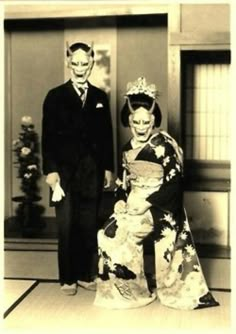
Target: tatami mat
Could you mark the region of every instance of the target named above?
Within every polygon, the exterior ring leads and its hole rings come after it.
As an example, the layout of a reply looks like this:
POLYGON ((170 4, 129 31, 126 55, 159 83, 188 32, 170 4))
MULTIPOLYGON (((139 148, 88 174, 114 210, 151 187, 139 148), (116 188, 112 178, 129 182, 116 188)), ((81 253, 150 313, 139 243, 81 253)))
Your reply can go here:
POLYGON ((4 321, 4 328, 24 331, 35 328, 38 330, 66 330, 65 332, 71 329, 102 329, 111 328, 123 331, 123 329, 154 329, 158 330, 163 329, 193 329, 197 330, 222 329, 228 329, 230 326, 230 293, 226 292, 214 292, 214 295, 222 306, 217 307, 192 311, 181 311, 168 308, 163 306, 157 301, 145 307, 131 310, 108 310, 93 306, 93 301, 95 296, 95 292, 79 289, 77 295, 73 296, 66 296, 61 293, 58 283, 47 283, 43 282, 36 286, 25 299, 23 299, 16 309, 8 315, 4 321))
POLYGON ((200 262, 206 279, 209 287, 215 289, 231 289, 231 259, 209 258, 200 258, 200 262))
POLYGON ((7 312, 14 304, 18 300, 24 296, 24 295, 36 282, 37 281, 29 280, 11 280, 5 279, 4 282, 3 286, 4 290, 3 297, 3 308, 4 312, 7 312))

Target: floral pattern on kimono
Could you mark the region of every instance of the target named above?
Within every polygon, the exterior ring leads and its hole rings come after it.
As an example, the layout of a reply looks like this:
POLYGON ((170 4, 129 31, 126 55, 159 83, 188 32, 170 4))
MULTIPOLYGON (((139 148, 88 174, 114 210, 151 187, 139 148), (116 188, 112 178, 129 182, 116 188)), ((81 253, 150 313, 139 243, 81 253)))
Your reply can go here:
POLYGON ((145 200, 151 203, 151 208, 141 215, 117 214, 113 214, 98 233, 98 249, 99 253, 97 289, 94 305, 110 308, 128 308, 139 307, 149 304, 157 298, 163 305, 174 308, 187 310, 220 305, 212 295, 207 286, 196 251, 185 210, 183 206, 183 155, 182 150, 171 136, 163 131, 153 135, 142 148, 132 148, 131 141, 125 146, 123 154, 123 165, 124 169, 122 185, 126 192, 128 205, 138 205, 139 201, 145 200), (143 246, 143 241, 150 233, 153 237, 155 252, 155 264, 156 290, 149 289, 144 271, 143 246), (137 234, 142 230, 142 238, 137 234))

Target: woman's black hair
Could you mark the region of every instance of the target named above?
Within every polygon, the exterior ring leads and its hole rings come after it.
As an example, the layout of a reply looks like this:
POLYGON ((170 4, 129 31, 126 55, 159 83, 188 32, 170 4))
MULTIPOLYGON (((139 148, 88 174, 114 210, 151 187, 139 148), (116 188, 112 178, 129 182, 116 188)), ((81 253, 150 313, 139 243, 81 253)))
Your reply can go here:
MULTIPOLYGON (((152 98, 145 94, 141 93, 140 94, 136 94, 130 95, 129 96, 130 103, 134 111, 140 107, 144 107, 144 108, 149 110, 152 106, 153 102, 153 98, 152 98)), ((123 126, 128 127, 129 125, 129 116, 131 112, 129 108, 127 98, 126 101, 121 111, 121 121, 123 125, 123 126)), ((162 117, 161 111, 159 106, 157 102, 155 102, 155 106, 152 114, 154 115, 155 119, 154 123, 155 127, 159 127, 161 123, 162 117)))

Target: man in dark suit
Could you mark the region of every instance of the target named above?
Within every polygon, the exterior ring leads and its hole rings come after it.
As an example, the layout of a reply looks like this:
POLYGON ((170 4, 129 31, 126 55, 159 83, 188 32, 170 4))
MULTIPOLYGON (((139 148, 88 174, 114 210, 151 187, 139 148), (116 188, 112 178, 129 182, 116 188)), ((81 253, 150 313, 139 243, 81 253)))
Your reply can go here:
POLYGON ((92 267, 93 256, 97 249, 97 220, 98 208, 103 188, 111 186, 113 167, 113 143, 111 118, 108 98, 105 92, 94 86, 88 81, 94 62, 94 52, 92 46, 82 43, 76 43, 67 48, 67 60, 71 73, 71 79, 65 83, 49 91, 44 101, 43 108, 42 133, 42 145, 43 171, 46 176, 46 181, 49 185, 53 194, 53 198, 58 226, 58 255, 59 279, 62 291, 68 295, 75 295, 78 286, 94 290, 92 267))

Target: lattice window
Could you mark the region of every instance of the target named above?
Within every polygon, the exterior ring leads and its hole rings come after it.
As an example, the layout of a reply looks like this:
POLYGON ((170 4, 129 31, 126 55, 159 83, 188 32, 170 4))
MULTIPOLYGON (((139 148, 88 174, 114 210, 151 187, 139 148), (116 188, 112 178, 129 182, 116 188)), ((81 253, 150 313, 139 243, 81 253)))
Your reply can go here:
POLYGON ((230 160, 230 135, 229 131, 230 127, 230 64, 222 64, 204 63, 198 64, 190 63, 186 65, 184 89, 185 103, 185 158, 191 160, 204 160, 223 161, 230 160))

